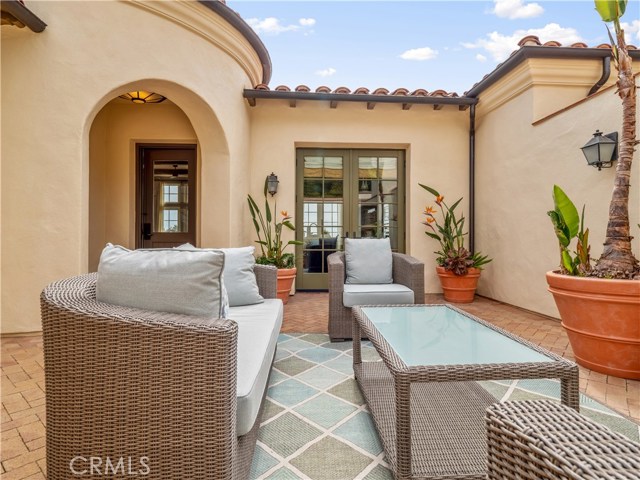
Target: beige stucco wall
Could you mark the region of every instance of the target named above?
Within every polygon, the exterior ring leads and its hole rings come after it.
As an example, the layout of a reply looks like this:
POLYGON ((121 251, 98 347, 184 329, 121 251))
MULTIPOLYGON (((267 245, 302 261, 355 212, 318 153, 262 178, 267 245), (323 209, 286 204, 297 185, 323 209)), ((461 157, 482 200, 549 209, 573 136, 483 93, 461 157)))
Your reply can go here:
MULTIPOLYGON (((479 285, 480 294, 527 309, 556 317, 558 313, 545 281, 545 272, 556 268, 559 263, 557 241, 546 212, 553 208, 552 189, 554 184, 560 185, 579 208, 586 203, 586 224, 590 231, 592 257, 597 259, 602 249, 615 168, 599 170, 588 166, 580 149, 598 128, 605 133, 621 130, 621 105, 613 87, 533 126, 531 120, 540 118, 536 111, 557 111, 571 103, 559 95, 566 87, 559 85, 555 90, 549 85, 538 87, 534 85, 488 113, 481 94, 478 109, 477 136, 477 194, 476 243, 479 250, 495 258, 486 269, 479 285)), ((640 180, 640 162, 636 153, 632 172, 630 208, 631 230, 635 238, 633 246, 636 256, 640 255, 640 233, 637 226, 640 210, 639 184, 640 180)), ((492 88, 509 88, 503 84, 492 88)))
MULTIPOLYGON (((436 111, 429 105, 415 105, 408 111, 402 110, 401 105, 378 104, 373 110, 367 110, 366 103, 340 102, 336 109, 331 109, 328 102, 298 102, 296 108, 290 108, 288 102, 283 100, 258 101, 257 106, 251 109, 252 130, 250 151, 252 176, 251 193, 260 197, 265 176, 273 171, 279 176, 278 209, 295 210, 296 147, 363 148, 386 148, 407 149, 407 189, 406 210, 407 252, 423 260, 425 267, 426 292, 439 292, 440 288, 435 269, 434 251, 438 244, 424 235, 422 211, 428 203, 433 203, 430 195, 418 186, 418 182, 436 187, 450 199, 465 196, 464 210, 468 211, 468 143, 469 111, 459 111, 455 105, 436 111)), ((249 213, 245 207, 244 219, 249 233, 249 240, 253 239, 249 213)))
POLYGON ((138 105, 117 100, 110 103, 101 110, 94 121, 90 133, 89 196, 89 271, 96 271, 101 251, 107 242, 123 245, 128 248, 135 248, 136 166, 135 143, 146 143, 196 144, 197 140, 192 125, 182 110, 168 101, 158 104, 138 105))
POLYGON ((238 243, 243 235, 242 198, 247 189, 249 122, 248 108, 241 96, 242 89, 259 83, 262 73, 258 57, 245 39, 215 14, 197 2, 30 2, 30 8, 49 25, 42 34, 2 26, 2 213, 2 332, 40 331, 38 296, 42 288, 52 280, 89 271, 89 132, 95 116, 115 96, 133 89, 148 89, 165 95, 179 106, 191 123, 199 143, 201 158, 200 181, 208 186, 216 182, 217 187, 207 189, 201 196, 200 238, 203 244, 228 245, 238 243))

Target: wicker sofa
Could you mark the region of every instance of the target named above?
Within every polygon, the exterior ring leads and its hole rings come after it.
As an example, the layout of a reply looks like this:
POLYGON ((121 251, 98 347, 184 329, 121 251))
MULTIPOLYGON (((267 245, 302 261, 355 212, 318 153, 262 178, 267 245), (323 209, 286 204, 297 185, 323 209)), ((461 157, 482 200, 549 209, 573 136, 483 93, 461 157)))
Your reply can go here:
MULTIPOLYGON (((262 337, 271 334, 263 332, 266 315, 279 315, 282 321, 282 302, 276 299, 276 268, 256 265, 254 270, 261 295, 266 299, 263 304, 231 308, 229 317, 237 320, 211 319, 127 308, 95 301, 96 274, 83 275, 56 282, 46 287, 41 296, 46 385, 47 433, 47 474, 49 479, 65 479, 71 477, 70 464, 72 459, 98 457, 104 469, 108 458, 113 467, 124 456, 124 468, 145 473, 144 479, 246 479, 249 473, 280 324, 273 318, 270 328, 278 328, 268 346, 242 332, 252 331, 262 337), (240 397, 239 386, 244 382, 238 365, 251 358, 260 360, 268 369, 265 377, 255 383, 258 401, 240 397), (237 411, 256 408, 256 417, 243 435, 237 433, 243 426, 237 411)), ((126 470, 109 478, 122 478, 126 470)))
MULTIPOLYGON (((352 337, 353 322, 350 307, 345 306, 343 302, 343 296, 345 289, 345 252, 337 252, 327 256, 329 283, 329 313, 328 328, 331 341, 343 341, 352 337)), ((413 293, 413 303, 418 304, 424 303, 424 264, 417 259, 406 254, 392 253, 393 260, 392 273, 394 283, 408 287, 413 293)))

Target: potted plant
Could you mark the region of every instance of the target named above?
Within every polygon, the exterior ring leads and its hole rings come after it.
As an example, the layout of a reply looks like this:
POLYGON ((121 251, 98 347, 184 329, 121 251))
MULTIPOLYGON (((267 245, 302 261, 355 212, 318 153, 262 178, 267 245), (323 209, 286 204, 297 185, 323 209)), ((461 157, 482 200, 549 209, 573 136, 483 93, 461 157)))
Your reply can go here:
POLYGON ((457 303, 469 303, 473 301, 482 266, 493 260, 488 257, 477 252, 470 252, 465 247, 465 237, 468 233, 464 231, 465 219, 464 214, 457 218, 455 210, 463 199, 458 199, 453 205, 449 206, 445 203, 444 198, 438 191, 423 184, 418 184, 434 196, 442 218, 440 223, 436 218, 437 210, 432 206, 427 206, 424 213, 426 217, 424 223, 429 229, 424 234, 440 242, 440 250, 435 252, 437 265, 436 270, 440 280, 444 295, 446 301, 457 303))
MULTIPOLYGON (((281 211, 279 221, 272 211, 267 198, 267 181, 265 181, 264 194, 264 215, 251 195, 247 197, 251 215, 258 239, 256 241, 260 246, 261 250, 255 261, 259 264, 272 265, 278 268, 277 295, 285 305, 288 301, 293 282, 296 275, 295 258, 293 253, 283 253, 289 245, 299 245, 303 243, 292 239, 285 244, 282 239, 282 233, 283 227, 295 232, 295 227, 291 222, 291 217, 286 210, 281 211)), ((278 211, 275 201, 273 211, 278 211)))
POLYGON ((611 38, 613 60, 618 71, 617 92, 622 100, 622 133, 603 252, 594 266, 590 267, 588 251, 588 232, 578 218, 577 209, 560 188, 554 187, 554 211, 549 212, 561 246, 561 270, 547 273, 547 280, 569 338, 577 362, 591 370, 623 378, 640 379, 640 267, 632 252, 628 204, 631 167, 636 141, 636 86, 620 20, 626 7, 627 0, 595 0, 596 9, 605 22, 613 22, 616 39, 611 38), (573 238, 578 238, 578 247, 575 253, 580 259, 573 258, 567 248, 573 238))

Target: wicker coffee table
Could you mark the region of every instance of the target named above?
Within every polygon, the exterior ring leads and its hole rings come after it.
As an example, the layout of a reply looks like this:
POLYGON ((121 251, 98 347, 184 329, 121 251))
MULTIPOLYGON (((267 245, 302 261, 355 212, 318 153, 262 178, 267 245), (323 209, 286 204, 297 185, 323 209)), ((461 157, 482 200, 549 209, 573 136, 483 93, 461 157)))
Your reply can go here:
POLYGON ((486 479, 486 429, 484 420, 486 408, 497 400, 474 381, 484 380, 552 378, 561 379, 561 402, 577 410, 579 406, 577 365, 494 326, 450 305, 408 305, 397 306, 354 307, 353 356, 355 376, 372 414, 387 457, 397 479, 422 478, 454 479, 486 479), (360 337, 362 333, 370 339, 383 361, 362 362, 360 337))

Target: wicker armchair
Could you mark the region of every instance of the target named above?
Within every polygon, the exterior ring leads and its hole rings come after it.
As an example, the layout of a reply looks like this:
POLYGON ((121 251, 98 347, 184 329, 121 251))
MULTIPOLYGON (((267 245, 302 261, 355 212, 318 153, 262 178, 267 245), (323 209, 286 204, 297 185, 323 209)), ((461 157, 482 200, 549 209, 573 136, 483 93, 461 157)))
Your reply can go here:
POLYGON ((488 480, 516 479, 521 480, 565 480, 640 479, 640 444, 588 419, 568 407, 549 401, 532 401, 497 403, 488 408, 486 417, 488 444, 488 480))
MULTIPOLYGON (((149 467, 145 479, 244 479, 248 477, 261 416, 261 411, 251 431, 240 438, 236 437, 237 324, 229 320, 215 320, 128 308, 102 303, 95 300, 95 273, 56 282, 46 287, 41 296, 46 381, 47 439, 47 477, 54 480, 71 478, 70 463, 75 457, 99 457, 103 470, 108 457, 114 466, 123 456, 125 468, 131 462, 133 473, 147 470, 141 462, 149 467)), ((255 270, 261 294, 266 298, 276 298, 276 268, 256 265, 255 270)), ((123 475, 106 476, 120 479, 123 475)))
MULTIPOLYGON (((329 281, 329 317, 328 328, 331 341, 340 341, 352 338, 352 324, 351 307, 344 307, 343 300, 345 277, 345 252, 337 252, 327 256, 329 281)), ((414 293, 414 304, 424 304, 424 264, 417 259, 405 254, 393 253, 393 282, 409 287, 414 293)))

